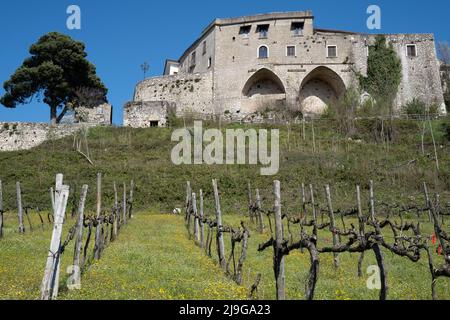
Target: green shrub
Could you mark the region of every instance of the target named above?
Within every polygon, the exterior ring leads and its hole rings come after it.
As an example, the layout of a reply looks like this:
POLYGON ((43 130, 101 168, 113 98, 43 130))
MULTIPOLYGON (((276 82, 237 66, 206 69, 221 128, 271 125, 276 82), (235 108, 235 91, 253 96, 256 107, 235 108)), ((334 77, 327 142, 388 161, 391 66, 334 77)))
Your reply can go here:
POLYGON ((450 122, 446 122, 442 124, 442 129, 444 132, 444 137, 448 140, 446 141, 450 141, 450 122))
POLYGON ((413 100, 408 103, 402 108, 404 113, 406 113, 409 117, 416 116, 421 116, 430 114, 431 115, 435 115, 439 114, 439 108, 437 105, 433 105, 427 106, 424 102, 417 98, 414 98, 413 100))

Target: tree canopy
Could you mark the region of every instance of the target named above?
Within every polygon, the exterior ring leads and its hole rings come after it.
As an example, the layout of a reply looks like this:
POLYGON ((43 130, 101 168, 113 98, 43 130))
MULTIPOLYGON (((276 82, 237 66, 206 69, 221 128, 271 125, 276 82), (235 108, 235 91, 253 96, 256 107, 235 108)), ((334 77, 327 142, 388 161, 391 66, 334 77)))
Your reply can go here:
POLYGON ((43 98, 43 102, 50 106, 50 117, 53 124, 57 124, 68 110, 80 105, 80 87, 96 92, 100 99, 106 103, 107 89, 97 75, 95 66, 86 59, 87 55, 84 43, 77 41, 66 35, 54 31, 43 36, 29 48, 30 55, 3 86, 6 92, 0 99, 0 103, 9 108, 14 108, 18 105, 29 103, 33 97, 43 98), (64 108, 60 115, 57 114, 59 108, 64 108))

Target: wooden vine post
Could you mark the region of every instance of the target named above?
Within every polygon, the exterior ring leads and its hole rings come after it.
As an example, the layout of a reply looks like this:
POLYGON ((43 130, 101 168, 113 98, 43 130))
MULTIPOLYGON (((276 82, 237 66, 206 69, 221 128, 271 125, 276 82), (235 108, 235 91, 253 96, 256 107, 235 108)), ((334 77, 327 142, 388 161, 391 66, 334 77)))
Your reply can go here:
POLYGON ((123 191, 122 214, 122 223, 123 225, 127 224, 127 200, 126 185, 127 184, 123 183, 123 191))
POLYGON ((101 218, 101 193, 102 177, 101 173, 98 173, 97 178, 97 208, 96 215, 97 223, 95 237, 94 258, 96 260, 100 260, 101 255, 102 239, 102 224, 100 220, 101 218))
POLYGON ((133 205, 134 195, 135 183, 133 179, 131 182, 130 188, 129 205, 129 209, 128 215, 130 219, 132 219, 133 205))
POLYGON ((274 270, 276 281, 276 286, 277 300, 285 300, 285 260, 284 256, 282 252, 282 247, 284 242, 283 231, 283 226, 281 208, 281 185, 280 181, 274 181, 274 187, 275 203, 274 207, 275 219, 275 232, 276 240, 274 248, 274 270))
MULTIPOLYGON (((325 188, 326 194, 329 213, 330 223, 330 231, 332 232, 333 236, 333 245, 335 248, 339 246, 339 236, 336 229, 334 211, 333 211, 331 195, 330 187, 328 184, 325 188)), ((334 265, 337 269, 339 266, 339 254, 337 253, 333 253, 334 257, 334 265)))
POLYGON ((83 185, 80 197, 80 200, 78 208, 78 215, 76 231, 75 244, 73 264, 73 276, 77 276, 79 279, 74 279, 76 284, 80 284, 81 271, 80 273, 81 267, 81 258, 80 260, 81 255, 83 238, 84 222, 84 215, 85 203, 87 195, 88 189, 88 185, 83 185))
POLYGON ((23 216, 22 196, 21 195, 21 187, 20 182, 17 182, 16 184, 17 204, 18 215, 19 225, 19 233, 23 234, 25 231, 23 216))
POLYGON ((62 184, 63 174, 57 174, 56 185, 54 226, 52 236, 49 252, 47 259, 44 275, 41 287, 41 300, 48 300, 57 298, 59 283, 60 261, 60 252, 62 231, 69 194, 69 186, 62 184))
POLYGON ((118 229, 120 222, 120 218, 118 200, 118 195, 116 182, 114 182, 113 186, 114 192, 114 196, 113 221, 113 232, 112 239, 115 240, 117 239, 118 235, 118 229))
POLYGON ((217 182, 218 181, 214 179, 212 182, 213 183, 213 187, 215 200, 215 206, 217 229, 217 248, 219 260, 220 265, 223 270, 226 270, 227 265, 225 255, 225 250, 223 234, 223 228, 221 212, 219 193, 217 182))
MULTIPOLYGON (((380 294, 380 300, 386 300, 388 292, 387 275, 387 271, 384 265, 384 259, 382 254, 381 249, 378 243, 375 243, 372 248, 376 258, 378 266, 380 270, 380 279, 382 286, 380 294)), ((373 180, 370 180, 370 212, 372 224, 374 225, 376 231, 376 235, 379 236, 382 234, 381 229, 376 217, 375 205, 374 184, 373 180)))
POLYGON ((430 203, 430 199, 428 190, 427 185, 424 181, 423 186, 423 188, 425 199, 426 208, 428 208, 429 222, 433 222, 433 219, 431 209, 429 205, 430 203))
POLYGON ((186 186, 186 200, 185 204, 186 212, 185 219, 187 223, 189 215, 190 214, 189 210, 190 208, 190 204, 192 192, 191 185, 190 181, 187 181, 186 186))
POLYGON ((203 248, 205 247, 205 243, 204 226, 204 207, 203 190, 200 190, 199 194, 200 198, 200 205, 199 209, 200 221, 200 247, 203 248))
POLYGON ((264 223, 262 212, 262 208, 260 192, 259 189, 256 189, 256 206, 258 218, 258 231, 261 233, 263 233, 265 228, 264 223))
POLYGON ((197 210, 197 203, 196 194, 194 193, 192 193, 192 207, 194 218, 194 240, 197 245, 201 244, 200 243, 200 239, 199 228, 200 230, 199 218, 197 210))
POLYGON ((4 211, 3 202, 3 193, 2 186, 2 182, 0 179, 0 240, 3 236, 3 215, 4 211))

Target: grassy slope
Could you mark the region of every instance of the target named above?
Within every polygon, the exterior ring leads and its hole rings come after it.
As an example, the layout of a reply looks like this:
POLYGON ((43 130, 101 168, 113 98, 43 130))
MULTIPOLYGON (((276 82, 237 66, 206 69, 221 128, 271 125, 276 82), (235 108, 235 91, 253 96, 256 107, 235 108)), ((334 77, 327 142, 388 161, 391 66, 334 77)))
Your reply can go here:
MULTIPOLYGON (((259 299, 275 299, 275 294, 271 248, 261 254, 257 252, 258 244, 265 241, 271 236, 267 233, 261 236, 252 230, 247 259, 244 265, 244 282, 241 288, 224 276, 216 262, 215 252, 211 260, 192 241, 188 240, 182 217, 139 213, 121 233, 119 241, 112 244, 107 248, 100 262, 95 263, 83 277, 81 291, 67 291, 64 287, 67 276, 62 274, 60 299, 245 299, 249 288, 253 284, 257 273, 262 273, 262 281, 259 290, 259 299)), ((33 232, 24 236, 8 231, 8 237, 1 243, 0 258, 0 299, 35 299, 39 297, 39 289, 50 237, 50 230, 33 232)), ((378 299, 378 291, 368 290, 366 286, 367 275, 360 279, 356 275, 358 255, 341 254, 341 269, 335 270, 333 266, 332 255, 321 255, 319 276, 316 299, 378 299)), ((430 299, 430 278, 425 259, 416 264, 386 252, 385 257, 389 277, 389 299, 430 299)), ((304 299, 304 283, 309 267, 309 256, 296 251, 286 258, 286 279, 288 299, 304 299)), ((450 297, 450 281, 441 278, 437 285, 439 298, 450 297)), ((62 270, 66 270, 72 258, 72 244, 62 258, 62 270)), ((363 270, 376 263, 372 253, 368 253, 364 262, 363 270)), ((227 216, 225 223, 235 225, 239 224, 240 216, 227 216)), ((321 233, 320 238, 321 244, 331 244, 331 238, 328 233, 321 233)), ((425 224, 424 229, 428 233, 431 227, 425 224)), ((226 235, 226 246, 229 251, 229 239, 226 235)), ((8 221, 12 220, 14 216, 9 216, 8 221)))
MULTIPOLYGON (((398 142, 388 147, 375 144, 364 126, 360 130, 361 143, 351 142, 337 134, 332 125, 325 123, 315 123, 318 153, 313 155, 308 126, 306 142, 301 139, 301 127, 293 127, 288 137, 286 127, 282 128, 282 158, 280 173, 274 177, 260 177, 258 167, 244 166, 173 166, 170 161, 170 152, 173 145, 170 141, 171 129, 155 129, 99 128, 90 131, 88 140, 95 165, 91 166, 73 150, 71 138, 49 142, 31 151, 0 153, 0 174, 4 184, 4 193, 7 209, 15 211, 15 181, 22 181, 24 204, 49 208, 48 188, 52 185, 56 173, 63 172, 67 182, 75 186, 78 194, 81 184, 88 183, 90 187, 87 210, 94 211, 96 172, 104 172, 104 208, 112 205, 112 182, 137 180, 136 207, 154 212, 165 212, 184 205, 184 182, 191 179, 194 189, 204 188, 206 212, 212 214, 211 178, 218 178, 220 182, 222 207, 227 222, 238 225, 239 218, 232 213, 247 211, 246 189, 248 180, 252 181, 253 187, 261 188, 266 209, 272 205, 271 185, 274 178, 282 181, 282 197, 284 209, 292 213, 299 209, 298 186, 303 182, 317 184, 318 202, 324 204, 322 184, 332 183, 335 210, 354 206, 354 184, 361 183, 365 188, 369 177, 375 180, 378 200, 411 201, 423 202, 420 187, 422 181, 428 181, 431 190, 441 192, 443 201, 448 201, 448 190, 450 186, 450 145, 444 138, 438 122, 433 124, 438 141, 441 175, 436 174, 433 160, 429 156, 422 157, 420 149, 420 126, 416 123, 398 123, 398 142), (415 163, 404 165, 415 158, 415 163)), ((129 286, 127 290, 117 290, 120 298, 183 298, 221 298, 242 297, 244 291, 232 284, 217 272, 217 268, 190 243, 186 243, 183 223, 170 217, 144 215, 137 218, 122 235, 121 240, 107 249, 104 259, 86 275, 83 292, 78 294, 63 293, 63 298, 117 298, 109 287, 129 286), (226 297, 203 291, 211 285, 228 287, 226 297), (197 268, 205 269, 205 283, 198 275, 197 268), (160 234, 161 242, 147 241, 160 234), (188 257, 187 265, 177 258, 188 257), (195 277, 197 285, 185 280, 195 277), (179 276, 173 281, 172 273, 179 276), (139 262, 130 264, 130 259, 139 262)), ((0 243, 0 298, 35 298, 39 296, 39 286, 50 238, 50 228, 22 236, 16 235, 17 221, 15 214, 9 213, 6 222, 6 237, 0 243)), ((355 278, 356 257, 343 256, 343 269, 336 273, 331 266, 331 258, 323 256, 317 298, 376 298, 378 293, 367 291, 364 280, 355 278)), ((387 254, 392 298, 429 298, 429 276, 425 263, 415 264, 387 254)), ((245 286, 252 285, 257 272, 262 272, 264 276, 260 292, 261 298, 273 298, 273 287, 270 250, 261 254, 256 253, 257 244, 268 239, 269 235, 260 236, 253 233, 246 269, 245 286)), ((308 266, 308 257, 296 252, 287 258, 287 275, 288 297, 297 299, 303 297, 303 282, 308 266)), ((448 281, 439 285, 440 297, 448 297, 448 281)), ((427 154, 432 154, 432 145, 428 134, 425 141, 427 154)), ((63 261, 63 270, 71 262, 71 249, 63 261)), ((373 256, 365 260, 365 266, 374 262, 373 256)), ((364 200, 367 204, 367 190, 363 190, 364 200)), ((37 217, 33 213, 33 224, 37 226, 37 217)))
MULTIPOLYGON (((398 201, 412 195, 421 195, 421 181, 428 181, 431 190, 444 192, 450 188, 450 144, 443 136, 439 123, 435 123, 436 134, 440 148, 441 177, 437 176, 434 162, 430 157, 421 155, 420 140, 421 126, 415 122, 402 122, 398 124, 398 142, 388 147, 374 143, 372 136, 364 124, 360 124, 361 128, 359 136, 364 142, 360 143, 352 142, 336 133, 333 123, 321 122, 315 124, 316 142, 318 153, 312 154, 311 128, 308 124, 306 141, 301 140, 302 126, 293 126, 288 136, 286 127, 281 127, 281 161, 279 174, 273 177, 264 177, 260 175, 258 166, 174 166, 170 161, 171 149, 175 144, 170 141, 172 129, 95 128, 90 131, 88 139, 94 166, 89 165, 83 157, 73 150, 73 138, 47 142, 41 146, 29 151, 0 153, 0 178, 4 183, 5 202, 8 210, 15 209, 15 181, 22 181, 23 199, 25 204, 50 209, 48 190, 53 184, 55 174, 61 172, 65 174, 66 182, 72 184, 78 194, 82 184, 87 183, 91 188, 88 197, 88 207, 94 208, 95 194, 94 190, 97 171, 104 173, 104 203, 112 203, 112 181, 120 183, 135 179, 137 184, 135 207, 143 209, 152 208, 163 211, 172 211, 174 207, 181 207, 185 199, 184 188, 186 180, 191 180, 195 188, 203 187, 207 197, 211 195, 211 178, 219 178, 222 191, 227 195, 221 200, 233 211, 246 210, 246 198, 247 182, 252 181, 254 187, 270 190, 274 179, 281 179, 283 190, 295 195, 301 182, 313 183, 320 187, 326 183, 331 183, 338 200, 353 193, 355 183, 359 183, 366 187, 369 179, 375 179, 378 198, 394 198, 398 201), (413 159, 414 163, 407 165, 413 159)), ((426 154, 434 154, 429 134, 426 135, 426 154)), ((230 125, 231 129, 244 126, 230 125)))

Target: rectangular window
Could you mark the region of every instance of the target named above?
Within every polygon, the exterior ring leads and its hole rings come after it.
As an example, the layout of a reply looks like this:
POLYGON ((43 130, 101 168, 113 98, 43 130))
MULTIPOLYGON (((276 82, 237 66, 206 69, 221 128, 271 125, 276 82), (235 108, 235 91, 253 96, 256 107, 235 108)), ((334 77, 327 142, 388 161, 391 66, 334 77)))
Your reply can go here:
POLYGON ((302 36, 303 34, 304 26, 304 22, 293 22, 291 25, 291 32, 292 36, 302 36))
POLYGON ((209 69, 212 65, 212 59, 210 56, 208 59, 208 67, 209 69))
POLYGON ((240 35, 244 38, 248 38, 251 31, 251 26, 242 26, 241 28, 240 26, 239 35, 240 35))
POLYGON ((266 25, 258 25, 257 28, 256 32, 259 33, 259 38, 262 39, 266 39, 268 36, 269 29, 270 25, 268 24, 264 24, 266 25))
POLYGON ((159 127, 159 121, 150 121, 150 127, 159 127))
POLYGON ((327 46, 327 57, 330 58, 336 58, 337 56, 337 46, 333 45, 329 45, 331 46, 327 46))
POLYGON ((416 45, 407 45, 407 56, 410 57, 416 57, 417 55, 417 49, 416 45))
POLYGON ((205 40, 203 43, 202 54, 205 55, 207 51, 207 44, 205 40))
POLYGON ((192 52, 190 62, 190 67, 192 67, 196 65, 196 52, 194 52, 196 51, 192 52))
POLYGON ((296 55, 296 46, 287 46, 287 56, 290 57, 295 57, 296 55))

